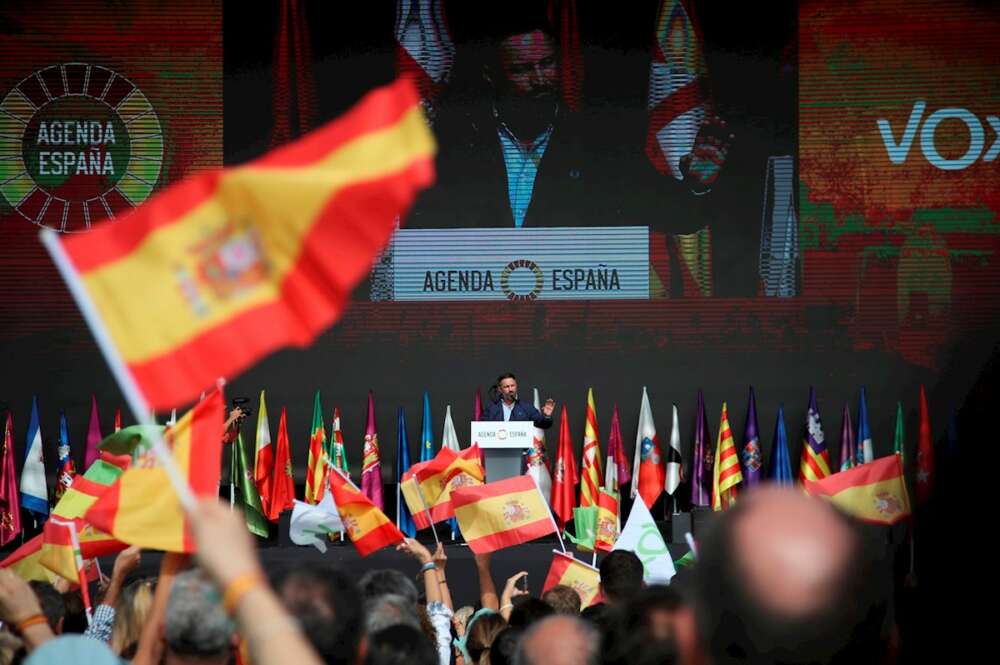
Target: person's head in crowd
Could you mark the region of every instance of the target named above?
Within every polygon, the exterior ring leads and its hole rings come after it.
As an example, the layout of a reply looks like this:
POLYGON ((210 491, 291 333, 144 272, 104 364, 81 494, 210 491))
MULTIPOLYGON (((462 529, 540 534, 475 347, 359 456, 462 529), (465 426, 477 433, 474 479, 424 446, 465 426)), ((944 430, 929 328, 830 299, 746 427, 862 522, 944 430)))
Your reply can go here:
POLYGON ((365 629, 367 634, 372 634, 393 625, 407 625, 418 630, 422 629, 415 602, 411 602, 407 597, 395 594, 382 594, 368 600, 365 606, 365 629))
POLYGON ((63 624, 63 633, 81 633, 85 632, 88 626, 85 607, 83 603, 82 595, 78 589, 77 590, 64 592, 62 595, 66 612, 63 624))
POLYGON ((507 622, 509 626, 525 628, 538 621, 555 613, 552 607, 540 599, 529 596, 518 596, 512 600, 513 607, 511 611, 507 622))
POLYGON ((328 566, 307 565, 280 572, 274 579, 274 588, 286 609, 295 618, 309 642, 327 665, 354 665, 364 650, 364 607, 358 587, 346 573, 328 566))
POLYGON ((475 663, 482 665, 490 663, 490 650, 497 635, 508 625, 500 614, 490 609, 480 609, 469 619, 463 639, 456 640, 455 644, 460 650, 464 649, 466 665, 471 665, 475 663))
POLYGON ((35 580, 30 582, 29 584, 37 599, 52 631, 56 635, 63 633, 63 626, 66 614, 66 606, 62 595, 49 583, 35 580))
POLYGON ((371 635, 368 639, 368 646, 365 665, 438 665, 439 657, 434 645, 423 632, 408 625, 398 624, 383 629, 371 635))
POLYGON ((588 622, 596 628, 601 634, 605 634, 610 630, 613 625, 613 612, 611 607, 605 603, 598 603, 589 606, 583 609, 580 614, 580 618, 588 622))
POLYGON ((419 603, 414 606, 421 630, 432 642, 436 642, 436 630, 425 605, 419 603))
POLYGON ((171 588, 167 604, 164 631, 167 665, 185 663, 196 663, 200 665, 225 664, 229 662, 236 642, 235 627, 221 605, 221 593, 202 571, 195 569, 178 574, 171 588))
POLYGON ((542 595, 541 600, 553 608, 556 613, 561 614, 574 615, 579 615, 581 610, 581 599, 578 593, 572 588, 566 585, 559 584, 552 587, 542 595))
POLYGON ((633 552, 622 550, 615 550, 606 555, 601 562, 599 568, 601 581, 600 585, 604 598, 604 602, 612 606, 622 603, 639 592, 643 585, 643 564, 633 552))
MULTIPOLYGON (((23 662, 24 665, 125 665, 123 661, 111 651, 108 645, 101 641, 87 636, 76 634, 67 634, 47 641, 31 652, 23 662)), ((206 663, 211 661, 202 661, 206 663)))
POLYGON ((527 629, 520 641, 514 661, 517 665, 596 665, 599 655, 600 635, 593 625, 579 618, 565 615, 555 615, 542 620, 527 629))
POLYGON ((602 643, 602 664, 607 665, 640 665, 669 664, 677 661, 677 651, 674 639, 676 630, 675 621, 683 605, 681 595, 669 586, 654 585, 645 588, 620 606, 611 615, 610 627, 602 643))
POLYGON ((721 515, 700 543, 694 583, 694 613, 680 611, 677 623, 677 639, 683 662, 695 662, 704 654, 713 665, 733 663, 838 664, 879 663, 886 659, 891 629, 889 622, 891 570, 868 551, 857 527, 826 502, 808 497, 790 488, 765 487, 748 494, 741 502, 721 515))
POLYGON ((490 665, 513 665, 517 648, 520 640, 526 629, 519 627, 509 626, 499 632, 495 637, 490 649, 490 665))
POLYGON ((370 600, 379 596, 390 594, 403 596, 412 603, 417 603, 419 598, 419 592, 412 579, 400 571, 393 569, 378 569, 365 572, 360 578, 359 585, 365 600, 370 600))
POLYGON ((130 659, 134 656, 144 626, 151 611, 156 583, 156 578, 143 578, 136 580, 125 586, 115 604, 115 612, 112 628, 112 634, 110 644, 113 652, 125 659, 130 659))

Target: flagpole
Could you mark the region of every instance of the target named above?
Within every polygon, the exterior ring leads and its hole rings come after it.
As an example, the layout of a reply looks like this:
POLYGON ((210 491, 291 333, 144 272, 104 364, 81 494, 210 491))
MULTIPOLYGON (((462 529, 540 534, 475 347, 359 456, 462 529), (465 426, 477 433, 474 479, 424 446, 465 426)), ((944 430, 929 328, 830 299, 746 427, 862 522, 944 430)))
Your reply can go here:
POLYGON ((545 505, 556 534, 563 553, 566 553, 567 551, 561 532, 555 520, 547 501, 542 493, 537 481, 534 477, 529 475, 531 477, 537 491, 542 500, 542 504, 545 505))
POLYGON ((419 481, 416 481, 416 486, 417 492, 431 528, 437 546, 441 544, 432 518, 425 500, 423 496, 419 481))
MULTIPOLYGON (((83 286, 75 267, 69 259, 56 232, 48 228, 40 230, 40 239, 55 264, 82 314, 138 423, 153 426, 149 405, 117 350, 94 305, 83 286)), ((159 431, 154 430, 151 437, 153 450, 174 488, 183 507, 189 512, 195 508, 196 502, 190 486, 177 466, 159 431)), ((224 385, 224 380, 219 379, 219 386, 224 385)))

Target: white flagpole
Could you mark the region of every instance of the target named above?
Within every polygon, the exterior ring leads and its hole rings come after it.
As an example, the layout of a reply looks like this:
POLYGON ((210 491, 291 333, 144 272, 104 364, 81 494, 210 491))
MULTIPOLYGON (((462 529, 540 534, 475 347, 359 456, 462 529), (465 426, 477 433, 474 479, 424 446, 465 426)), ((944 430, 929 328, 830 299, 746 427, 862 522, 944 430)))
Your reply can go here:
POLYGON ((537 491, 542 500, 543 505, 545 505, 551 521, 553 525, 559 541, 563 553, 567 552, 562 536, 551 510, 535 478, 529 475, 531 477, 537 491))
MULTIPOLYGON (((130 372, 119 354, 92 301, 83 286, 76 270, 65 251, 57 234, 53 229, 41 229, 40 239, 52 258, 90 329, 124 396, 138 423, 153 426, 149 406, 130 372)), ((160 433, 155 431, 152 437, 152 449, 166 473, 186 511, 192 511, 197 503, 190 486, 178 468, 160 433)), ((224 380, 219 379, 219 386, 224 385, 224 380)))

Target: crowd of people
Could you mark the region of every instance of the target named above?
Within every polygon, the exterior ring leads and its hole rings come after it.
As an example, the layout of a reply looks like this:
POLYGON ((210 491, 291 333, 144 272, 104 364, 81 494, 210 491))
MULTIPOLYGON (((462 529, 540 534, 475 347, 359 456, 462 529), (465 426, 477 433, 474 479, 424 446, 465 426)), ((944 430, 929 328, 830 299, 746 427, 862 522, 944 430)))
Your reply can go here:
POLYGON ((448 560, 442 547, 433 552, 412 538, 397 547, 411 556, 421 584, 413 583, 413 570, 369 570, 358 580, 333 567, 309 564, 266 575, 241 517, 215 501, 202 502, 189 517, 198 552, 193 556, 166 554, 158 578, 131 578, 142 554, 134 547, 120 553, 97 601, 90 625, 72 594, 43 583, 27 583, 8 570, 0 570, 0 665, 53 663, 220 664, 240 662, 258 665, 366 664, 465 665, 545 664, 760 663, 892 663, 897 647, 888 562, 867 545, 858 528, 829 505, 791 489, 770 487, 756 490, 716 520, 699 543, 697 563, 681 569, 670 586, 644 585, 642 561, 631 551, 613 551, 600 560, 601 601, 584 608, 574 588, 556 585, 534 598, 518 584, 525 573, 514 574, 497 593, 488 555, 476 555, 480 606, 454 608, 447 576, 448 560))

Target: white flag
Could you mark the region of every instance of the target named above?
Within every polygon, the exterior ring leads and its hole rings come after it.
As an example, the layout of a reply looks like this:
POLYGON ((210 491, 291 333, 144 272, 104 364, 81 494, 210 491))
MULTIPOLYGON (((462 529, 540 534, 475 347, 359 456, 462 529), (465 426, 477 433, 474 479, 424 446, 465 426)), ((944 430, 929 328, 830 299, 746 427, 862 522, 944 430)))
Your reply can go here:
POLYGON ((330 492, 325 492, 322 500, 316 505, 311 505, 295 499, 290 525, 289 535, 292 542, 298 545, 313 545, 325 554, 327 548, 325 542, 330 534, 342 531, 344 527, 330 492))
POLYGON ((447 405, 444 422, 441 448, 449 448, 454 451, 459 452, 460 448, 456 430, 452 418, 450 405, 447 405))
MULTIPOLYGON (((533 430, 533 439, 532 450, 526 452, 526 473, 534 479, 547 503, 551 501, 551 495, 552 481, 548 463, 545 439, 545 430, 536 426, 533 430)), ((540 410, 540 403, 538 389, 534 388, 534 407, 540 410)))
POLYGON ((672 496, 682 481, 681 444, 680 439, 678 411, 676 405, 673 405, 673 419, 669 447, 667 450, 666 461, 665 492, 672 496))
POLYGON ((633 502, 632 509, 624 528, 612 550, 624 550, 634 552, 642 562, 644 567, 644 581, 648 584, 669 584, 676 571, 668 549, 644 501, 640 499, 633 502))

